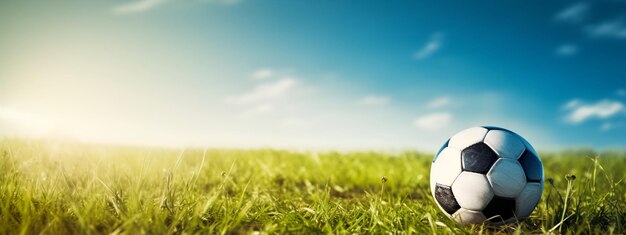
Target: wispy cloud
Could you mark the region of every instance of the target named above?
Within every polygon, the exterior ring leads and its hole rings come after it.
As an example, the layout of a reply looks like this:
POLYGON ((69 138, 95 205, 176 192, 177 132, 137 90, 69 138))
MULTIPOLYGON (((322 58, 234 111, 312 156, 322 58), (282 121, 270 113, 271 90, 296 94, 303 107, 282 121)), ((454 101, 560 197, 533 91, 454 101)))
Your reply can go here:
POLYGON ((452 104, 452 101, 450 97, 447 96, 443 96, 432 100, 427 103, 427 107, 430 109, 434 109, 446 107, 452 104))
POLYGON ((565 44, 558 46, 556 49, 556 54, 560 56, 572 56, 578 54, 579 50, 578 46, 577 46, 573 44, 565 44))
POLYGON ((418 60, 422 60, 427 58, 431 56, 436 52, 441 49, 441 48, 443 44, 443 34, 441 33, 436 33, 432 35, 431 36, 428 42, 418 51, 414 54, 414 58, 418 60))
POLYGON ((590 25, 584 28, 584 32, 589 36, 593 38, 603 38, 622 39, 626 39, 626 23, 623 18, 616 18, 618 19, 608 20, 594 25, 590 25))
POLYGON ((608 131, 616 129, 620 129, 624 127, 624 122, 620 121, 618 122, 607 122, 603 123, 601 127, 600 128, 601 131, 608 131))
POLYGON ((415 119, 414 124, 417 128, 428 130, 439 130, 447 126, 451 123, 452 119, 452 114, 448 112, 436 112, 434 113, 430 113, 419 117, 415 119))
POLYGON ((360 99, 358 103, 362 105, 373 106, 382 106, 386 105, 390 102, 390 98, 385 96, 384 96, 370 95, 372 96, 367 96, 360 99))
POLYGON ((148 11, 169 1, 170 0, 137 0, 139 1, 135 1, 127 3, 117 6, 113 9, 113 12, 119 14, 123 14, 138 13, 148 11))
POLYGON ((256 71, 255 71, 251 76, 252 79, 259 80, 267 79, 272 77, 276 74, 275 73, 272 69, 260 69, 256 71))
POLYGON ((573 100, 567 103, 564 107, 569 112, 566 116, 566 120, 571 123, 575 124, 579 124, 591 119, 607 119, 626 112, 626 108, 623 103, 619 101, 609 100, 605 99, 592 104, 584 104, 580 101, 576 100, 573 100))
POLYGON ((252 90, 246 93, 236 96, 227 97, 226 101, 230 103, 239 104, 247 104, 260 102, 265 101, 279 97, 284 95, 295 87, 297 83, 297 80, 293 78, 285 78, 269 83, 265 83, 257 86, 252 90))
MULTIPOLYGON (((129 14, 145 12, 166 4, 166 3, 177 2, 173 0, 137 0, 130 2, 126 3, 113 7, 113 13, 118 14, 129 14)), ((224 5, 233 5, 237 4, 241 2, 240 0, 198 0, 192 2, 203 3, 216 3, 224 5)))
POLYGON ((589 11, 589 4, 584 2, 580 2, 568 6, 557 13, 553 18, 557 21, 575 23, 581 22, 586 18, 589 11))
POLYGON ((607 123, 603 123, 601 127, 599 128, 603 131, 607 131, 614 128, 613 124, 609 122, 605 122, 607 123))
POLYGON ((578 99, 575 99, 571 100, 564 105, 563 104, 563 109, 566 110, 575 108, 581 105, 583 103, 578 99))
POLYGON ((257 117, 257 116, 266 114, 270 113, 275 110, 274 109, 274 104, 270 103, 260 103, 262 104, 258 104, 251 107, 246 111, 242 113, 242 117, 257 117))
POLYGON ((238 4, 242 1, 240 0, 219 0, 216 2, 218 2, 225 5, 233 5, 238 4))
POLYGON ((616 91, 616 95, 622 97, 626 96, 626 89, 625 89, 621 88, 623 89, 619 89, 616 91))

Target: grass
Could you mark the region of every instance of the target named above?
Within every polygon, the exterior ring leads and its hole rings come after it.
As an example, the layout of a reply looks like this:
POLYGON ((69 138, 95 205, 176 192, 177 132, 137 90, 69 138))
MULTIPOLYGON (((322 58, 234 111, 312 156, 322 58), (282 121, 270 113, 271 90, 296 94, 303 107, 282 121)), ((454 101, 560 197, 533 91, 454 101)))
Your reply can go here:
POLYGON ((245 150, 193 149, 183 150, 93 145, 8 139, 0 142, 0 234, 162 234, 181 233, 240 234, 395 233, 419 234, 546 233, 586 234, 591 233, 622 234, 626 225, 624 180, 626 165, 625 152, 607 152, 599 154, 589 151, 574 151, 542 154, 547 181, 542 200, 529 219, 519 223, 498 227, 482 225, 459 226, 438 210, 429 191, 429 171, 432 155, 410 152, 391 154, 372 152, 338 152, 310 153, 269 150, 245 150))

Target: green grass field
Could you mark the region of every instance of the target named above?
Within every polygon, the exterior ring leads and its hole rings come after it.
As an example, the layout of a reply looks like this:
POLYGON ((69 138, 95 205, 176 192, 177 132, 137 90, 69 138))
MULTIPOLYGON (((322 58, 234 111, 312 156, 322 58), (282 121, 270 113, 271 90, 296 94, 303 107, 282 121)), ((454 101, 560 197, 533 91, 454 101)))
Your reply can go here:
POLYGON ((264 234, 375 233, 439 234, 446 233, 561 233, 576 234, 585 233, 620 234, 626 232, 626 192, 623 181, 626 168, 626 157, 623 152, 596 153, 589 151, 576 151, 542 154, 547 179, 542 200, 529 219, 519 223, 501 227, 457 225, 438 210, 429 191, 429 169, 433 155, 409 152, 394 155, 374 152, 320 153, 268 150, 212 150, 192 149, 184 150, 91 145, 20 140, 0 140, 0 234, 164 234, 177 233, 243 234, 254 233, 264 234))

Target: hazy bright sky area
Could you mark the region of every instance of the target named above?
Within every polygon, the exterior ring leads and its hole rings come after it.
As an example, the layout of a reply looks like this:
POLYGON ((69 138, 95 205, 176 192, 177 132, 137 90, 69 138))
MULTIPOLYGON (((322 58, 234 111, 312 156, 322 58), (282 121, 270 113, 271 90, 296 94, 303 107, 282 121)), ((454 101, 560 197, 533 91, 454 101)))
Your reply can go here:
POLYGON ((462 129, 478 125, 495 125, 517 131, 539 149, 556 149, 573 147, 626 148, 626 1, 356 1, 178 0, 95 1, 73 0, 37 1, 0 1, 0 136, 68 138, 91 142, 165 146, 252 147, 347 149, 403 149, 436 150, 448 137, 462 129))

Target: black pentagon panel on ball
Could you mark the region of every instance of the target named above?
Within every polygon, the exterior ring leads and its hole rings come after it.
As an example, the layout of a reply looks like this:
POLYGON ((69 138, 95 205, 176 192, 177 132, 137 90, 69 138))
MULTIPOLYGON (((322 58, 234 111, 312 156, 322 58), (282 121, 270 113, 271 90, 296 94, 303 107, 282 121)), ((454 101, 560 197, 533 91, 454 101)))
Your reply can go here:
POLYGON ((434 163, 441 152, 447 147, 448 147, 448 146, 450 139, 446 140, 446 141, 438 151, 434 158, 432 162, 434 163))
POLYGON ((494 197, 482 212, 488 220, 489 218, 491 222, 501 222, 514 217, 515 213, 515 206, 516 204, 514 199, 507 198, 496 196, 494 197))
POLYGON ((439 204, 447 213, 451 215, 461 208, 454 196, 451 187, 438 184, 436 185, 435 194, 435 198, 439 204))
POLYGON ((527 179, 528 182, 540 182, 542 178, 543 174, 543 168, 540 160, 538 156, 537 156, 532 152, 533 151, 525 150, 521 157, 520 156, 519 161, 525 172, 527 179))
POLYGON ((462 167, 463 171, 475 172, 476 173, 486 174, 499 157, 491 148, 484 143, 481 142, 470 146, 463 150, 461 154, 462 160, 462 167))

